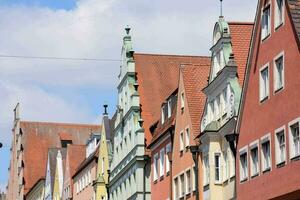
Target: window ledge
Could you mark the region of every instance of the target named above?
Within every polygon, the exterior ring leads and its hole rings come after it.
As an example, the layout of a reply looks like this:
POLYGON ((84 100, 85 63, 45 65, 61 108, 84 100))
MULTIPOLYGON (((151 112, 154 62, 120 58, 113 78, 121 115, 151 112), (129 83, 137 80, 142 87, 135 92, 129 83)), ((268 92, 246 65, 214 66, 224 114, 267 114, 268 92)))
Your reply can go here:
POLYGON ((282 21, 280 24, 276 26, 275 24, 276 27, 275 30, 276 31, 283 26, 284 23, 282 21))
POLYGON ((285 161, 281 161, 283 162, 280 162, 276 164, 277 168, 280 168, 285 166, 286 162, 285 161))
POLYGON ((218 185, 222 185, 222 183, 223 182, 217 181, 213 184, 218 185))
POLYGON ((274 94, 276 94, 283 90, 284 87, 283 86, 279 87, 281 88, 275 89, 274 94))
POLYGON ((203 186, 203 191, 205 191, 209 190, 209 184, 207 182, 207 184, 203 186))
POLYGON ((164 179, 164 175, 160 176, 159 180, 162 181, 164 179))
POLYGON ((271 168, 269 167, 267 168, 262 171, 263 173, 263 174, 267 173, 271 171, 271 168))
POLYGON ((294 156, 292 159, 291 157, 291 161, 296 161, 300 160, 300 155, 296 155, 298 156, 294 156))
POLYGON ((267 96, 260 100, 260 102, 261 104, 265 102, 269 97, 268 94, 267 96))
POLYGON ((269 37, 270 39, 271 33, 267 33, 269 34, 265 36, 262 40, 262 42, 265 42, 269 37))
POLYGON ((244 178, 241 180, 239 181, 242 183, 246 182, 248 180, 247 176, 246 178, 244 178))
POLYGON ((252 179, 256 177, 259 176, 259 173, 255 173, 255 174, 251 176, 251 180, 252 179))
POLYGON ((157 184, 158 180, 157 179, 152 182, 155 184, 157 184))
POLYGON ((170 175, 170 171, 168 171, 167 173, 166 171, 166 176, 169 176, 170 175))

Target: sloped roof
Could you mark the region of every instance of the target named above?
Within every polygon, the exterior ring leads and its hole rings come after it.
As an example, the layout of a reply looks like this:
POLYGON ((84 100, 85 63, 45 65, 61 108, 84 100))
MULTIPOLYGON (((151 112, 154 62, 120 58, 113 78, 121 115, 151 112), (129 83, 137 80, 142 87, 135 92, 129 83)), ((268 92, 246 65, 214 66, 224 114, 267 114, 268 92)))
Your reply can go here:
POLYGON ((48 151, 49 166, 51 182, 51 188, 53 188, 55 175, 56 167, 57 161, 56 163, 56 158, 59 148, 50 148, 48 151))
POLYGON ((296 33, 297 33, 298 43, 299 45, 300 39, 300 0, 288 0, 288 5, 292 19, 296 33))
POLYGON ((82 162, 85 158, 86 154, 85 155, 86 147, 85 145, 68 145, 67 150, 67 157, 69 164, 70 179, 75 173, 78 167, 82 162))
POLYGON ((249 52, 251 39, 253 27, 254 23, 242 22, 230 22, 227 24, 229 24, 231 39, 232 49, 235 56, 234 55, 238 68, 238 73, 240 85, 242 86, 244 81, 246 65, 247 65, 248 54, 249 52))
POLYGON ((61 145, 59 133, 64 132, 71 134, 73 144, 85 144, 86 140, 88 139, 91 132, 100 132, 101 126, 97 125, 74 124, 62 123, 36 122, 20 121, 20 127, 23 133, 22 138, 22 144, 24 148, 23 154, 24 168, 25 190, 25 195, 38 180, 45 177, 47 159, 48 149, 51 148, 61 148, 61 145))
POLYGON ((207 57, 193 56, 171 55, 143 54, 139 53, 135 53, 134 55, 136 74, 137 72, 137 81, 139 85, 138 90, 140 97, 141 108, 142 110, 141 114, 144 121, 143 126, 145 130, 145 137, 148 145, 151 140, 150 126, 154 124, 160 117, 160 110, 162 102, 178 87, 179 73, 179 68, 181 64, 196 63, 200 63, 202 59, 207 59, 207 57))
POLYGON ((203 59, 197 64, 189 65, 185 65, 181 67, 181 70, 185 92, 185 96, 188 106, 189 113, 194 132, 194 137, 195 137, 200 134, 200 123, 202 114, 205 106, 206 98, 205 94, 201 90, 207 85, 208 75, 209 77, 210 65, 211 59, 208 57, 203 59))

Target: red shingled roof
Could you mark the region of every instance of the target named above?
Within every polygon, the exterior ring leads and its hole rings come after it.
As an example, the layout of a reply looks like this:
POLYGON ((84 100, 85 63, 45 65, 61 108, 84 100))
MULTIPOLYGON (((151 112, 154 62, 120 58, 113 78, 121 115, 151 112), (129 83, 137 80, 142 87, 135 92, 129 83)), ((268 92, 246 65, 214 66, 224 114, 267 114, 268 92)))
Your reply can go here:
POLYGON ((47 158, 48 149, 57 147, 60 148, 61 144, 59 134, 61 132, 66 132, 71 134, 72 138, 73 144, 85 144, 91 132, 100 132, 101 126, 97 125, 70 124, 62 123, 35 122, 28 122, 22 121, 20 127, 23 133, 22 138, 22 142, 24 149, 23 153, 24 169, 25 189, 24 193, 26 194, 39 179, 45 178, 47 158))
POLYGON ((84 145, 68 145, 67 150, 67 158, 69 163, 70 177, 70 178, 75 174, 76 170, 81 163, 82 163, 85 158, 86 154, 86 146, 84 145))
POLYGON ((144 121, 145 136, 148 145, 151 140, 151 134, 149 129, 151 125, 155 123, 160 117, 160 110, 162 102, 178 87, 179 70, 180 64, 197 63, 201 63, 203 59, 207 59, 207 57, 193 56, 169 55, 164 55, 146 54, 134 53, 135 66, 137 75, 137 81, 139 85, 138 90, 140 97, 140 101, 142 109, 142 117, 144 121))
POLYGON ((198 64, 188 65, 182 66, 180 70, 182 74, 186 100, 187 100, 190 117, 190 118, 194 132, 195 133, 193 133, 195 137, 200 134, 200 122, 201 118, 204 108, 206 100, 206 97, 202 90, 207 84, 210 68, 211 59, 208 56, 207 58, 200 60, 202 61, 198 64))
POLYGON ((245 73, 246 66, 249 52, 252 33, 254 23, 242 22, 228 22, 229 26, 233 51, 238 68, 239 81, 241 86, 243 85, 243 84, 245 73))

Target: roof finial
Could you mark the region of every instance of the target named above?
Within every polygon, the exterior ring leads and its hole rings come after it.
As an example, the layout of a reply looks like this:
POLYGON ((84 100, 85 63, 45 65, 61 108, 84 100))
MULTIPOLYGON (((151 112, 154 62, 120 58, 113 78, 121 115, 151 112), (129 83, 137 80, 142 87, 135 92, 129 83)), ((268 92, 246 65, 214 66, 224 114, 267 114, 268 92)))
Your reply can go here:
POLYGON ((220 0, 220 17, 223 17, 223 0, 220 0))
POLYGON ((128 24, 125 29, 127 35, 129 35, 131 29, 128 24))
POLYGON ((107 115, 107 113, 108 115, 107 110, 108 105, 106 104, 102 106, 104 107, 104 113, 102 114, 107 115))

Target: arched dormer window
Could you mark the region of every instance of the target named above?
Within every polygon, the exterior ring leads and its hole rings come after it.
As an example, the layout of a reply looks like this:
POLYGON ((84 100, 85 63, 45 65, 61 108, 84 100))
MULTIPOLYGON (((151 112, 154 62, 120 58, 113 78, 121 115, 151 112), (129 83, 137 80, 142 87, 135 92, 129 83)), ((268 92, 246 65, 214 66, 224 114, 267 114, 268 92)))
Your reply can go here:
POLYGON ((221 37, 222 35, 220 28, 220 26, 221 25, 217 24, 215 26, 213 38, 213 45, 215 45, 221 37))

